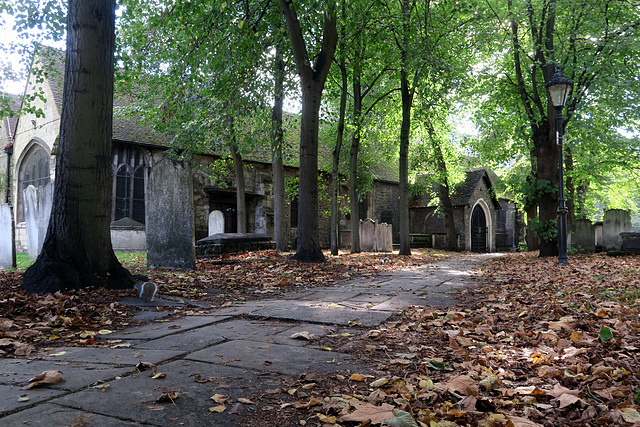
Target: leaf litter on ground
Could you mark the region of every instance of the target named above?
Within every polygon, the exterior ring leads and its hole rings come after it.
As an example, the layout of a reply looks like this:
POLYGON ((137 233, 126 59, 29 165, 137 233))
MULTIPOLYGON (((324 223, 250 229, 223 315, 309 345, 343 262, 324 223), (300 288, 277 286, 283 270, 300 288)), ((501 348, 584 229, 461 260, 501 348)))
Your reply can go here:
MULTIPOLYGON (((540 259, 529 253, 511 254, 489 261, 479 273, 479 284, 459 291, 459 304, 448 308, 413 306, 372 330, 354 324, 349 334, 334 334, 315 341, 313 345, 351 353, 360 364, 369 364, 370 372, 340 372, 319 377, 309 373, 270 392, 246 397, 256 404, 241 422, 251 426, 252 420, 299 420, 301 425, 414 425, 434 427, 474 425, 491 426, 557 426, 640 425, 640 382, 638 356, 640 341, 640 256, 609 257, 603 254, 571 256, 570 265, 558 266, 555 259, 540 259), (366 413, 361 408, 371 408, 371 419, 350 419, 366 413), (362 381, 351 380, 352 373, 364 376, 362 381), (377 417, 378 412, 385 413, 389 418, 377 417), (313 383, 313 388, 301 387, 313 383)), ((148 270, 141 266, 133 266, 134 272, 145 274, 160 285, 160 295, 170 295, 207 302, 216 307, 355 280, 374 278, 379 271, 412 269, 456 254, 433 251, 415 251, 411 257, 371 254, 328 256, 328 264, 302 264, 273 251, 226 256, 227 264, 214 259, 199 260, 195 272, 148 270)), ((27 295, 19 289, 20 272, 5 272, 0 275, 0 352, 5 355, 27 357, 38 349, 50 350, 59 345, 102 345, 108 337, 99 331, 116 331, 129 325, 135 308, 119 305, 121 298, 135 296, 134 290, 117 291, 92 288, 43 296, 27 295)), ((171 309, 174 317, 197 313, 197 308, 171 309)))

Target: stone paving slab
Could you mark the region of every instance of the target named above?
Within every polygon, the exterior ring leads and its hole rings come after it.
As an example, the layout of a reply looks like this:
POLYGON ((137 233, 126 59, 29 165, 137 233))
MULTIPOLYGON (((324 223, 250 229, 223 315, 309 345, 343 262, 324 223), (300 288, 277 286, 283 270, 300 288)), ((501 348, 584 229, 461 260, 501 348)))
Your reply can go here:
POLYGON ((198 350, 208 346, 214 345, 225 341, 225 338, 220 335, 216 330, 210 326, 205 327, 184 331, 186 332, 166 336, 152 340, 131 342, 131 347, 136 349, 149 350, 172 350, 184 354, 198 350))
POLYGON ((208 315, 204 316, 190 316, 173 321, 156 323, 130 328, 104 337, 107 339, 146 340, 154 339, 178 333, 187 330, 197 328, 226 320, 230 316, 218 315, 208 315))
POLYGON ((40 426, 45 427, 66 426, 99 427, 139 426, 139 423, 128 422, 118 418, 109 417, 52 404, 46 403, 3 418, 1 422, 3 427, 11 427, 40 426))
POLYGON ((269 307, 263 309, 249 314, 249 317, 267 318, 314 323, 319 323, 340 325, 347 326, 350 322, 355 321, 361 322, 363 326, 373 326, 381 323, 391 316, 391 312, 355 310, 346 308, 338 308, 314 306, 313 303, 294 303, 290 302, 287 304, 282 304, 269 307))
POLYGON ((314 341, 326 335, 331 334, 336 332, 334 327, 314 324, 300 324, 285 330, 278 334, 272 337, 266 342, 271 342, 279 344, 302 347, 312 345, 314 341), (291 336, 297 333, 302 333, 305 332, 313 336, 313 340, 307 340, 303 338, 291 338, 291 336))
MULTIPOLYGON (((59 370, 65 382, 46 386, 46 388, 56 390, 64 390, 75 391, 100 381, 108 380, 123 375, 132 371, 132 367, 115 367, 107 365, 103 365, 84 363, 71 363, 55 362, 47 360, 1 359, 0 362, 0 383, 20 387, 28 385, 30 379, 47 370, 59 370)), ((36 388, 24 391, 28 395, 39 390, 36 388)))
POLYGON ((43 359, 58 362, 80 362, 98 364, 125 365, 135 365, 142 361, 144 361, 156 364, 169 360, 184 353, 183 351, 159 350, 152 350, 128 348, 92 348, 70 347, 61 347, 49 352, 44 355, 43 359))
POLYGON ((307 372, 332 372, 338 369, 350 369, 354 367, 350 362, 351 358, 349 355, 324 351, 310 348, 241 340, 227 342, 213 347, 189 354, 187 359, 265 372, 275 372, 286 375, 297 375, 307 372))
MULTIPOLYGON (((8 412, 14 411, 21 408, 26 408, 37 403, 44 402, 54 397, 63 395, 69 393, 63 389, 45 388, 30 390, 23 390, 21 387, 13 385, 2 384, 0 387, 0 416, 8 412), (29 401, 23 402, 18 400, 22 397, 28 397, 29 401)), ((0 425, 5 426, 4 419, 3 417, 0 421, 0 425)))
POLYGON ((361 290, 341 289, 333 289, 329 290, 320 290, 307 294, 297 300, 313 300, 327 302, 332 302, 343 301, 355 297, 361 293, 361 290))
MULTIPOLYGON (((216 393, 228 395, 233 403, 237 398, 247 396, 265 388, 274 387, 281 382, 268 379, 242 369, 192 361, 180 360, 161 366, 158 371, 167 374, 166 379, 152 379, 149 375, 148 371, 110 382, 110 388, 104 392, 97 390, 87 390, 57 399, 52 400, 51 403, 72 407, 80 410, 123 419, 129 421, 161 426, 233 426, 240 416, 228 413, 233 404, 227 405, 227 410, 223 413, 211 413, 208 408, 219 405, 209 398, 216 393), (178 391, 181 395, 173 402, 157 402, 158 397, 165 391, 178 391), (202 383, 194 381, 196 374, 211 381, 202 383)), ((244 412, 251 410, 250 405, 244 405, 244 412)))

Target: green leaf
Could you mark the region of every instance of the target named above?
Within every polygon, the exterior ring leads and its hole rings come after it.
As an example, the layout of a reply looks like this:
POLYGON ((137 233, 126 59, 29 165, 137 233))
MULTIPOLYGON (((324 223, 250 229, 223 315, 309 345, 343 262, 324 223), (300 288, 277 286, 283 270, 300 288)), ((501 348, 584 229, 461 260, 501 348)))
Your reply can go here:
POLYGON ((443 362, 435 361, 437 360, 431 360, 428 362, 428 366, 433 369, 439 370, 443 370, 445 366, 443 362))
POLYGON ((599 334, 600 340, 604 342, 608 340, 613 339, 613 334, 609 327, 602 327, 600 330, 599 334))
POLYGON ((408 412, 400 410, 393 410, 394 418, 384 420, 384 424, 393 427, 418 427, 418 425, 413 418, 408 412))

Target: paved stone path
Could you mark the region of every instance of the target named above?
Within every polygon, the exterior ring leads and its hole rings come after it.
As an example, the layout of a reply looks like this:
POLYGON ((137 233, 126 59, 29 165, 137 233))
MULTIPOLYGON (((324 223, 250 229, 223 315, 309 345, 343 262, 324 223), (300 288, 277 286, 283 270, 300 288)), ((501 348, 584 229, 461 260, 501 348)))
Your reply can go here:
MULTIPOLYGON (((217 405, 209 398, 216 393, 228 395, 234 400, 262 390, 280 387, 284 376, 297 376, 304 372, 327 373, 342 369, 359 369, 347 354, 323 351, 310 342, 291 338, 293 333, 306 331, 318 337, 331 333, 338 333, 352 322, 359 322, 364 326, 375 326, 385 321, 395 311, 411 305, 447 306, 454 303, 454 292, 472 283, 471 277, 483 260, 494 255, 465 255, 414 270, 385 273, 375 279, 350 281, 340 286, 316 288, 293 295, 289 299, 257 301, 215 310, 206 315, 189 316, 175 321, 152 323, 108 335, 111 348, 54 348, 38 360, 0 359, 0 426, 123 426, 138 425, 171 426, 175 425, 198 426, 202 425, 233 426, 240 419, 240 415, 211 413, 208 408, 217 405), (60 369, 66 382, 43 388, 21 389, 30 379, 44 370, 60 369), (139 373, 134 367, 141 361, 157 364, 157 371, 167 375, 164 379, 152 379, 147 371, 139 373), (180 391, 180 395, 174 404, 155 402, 162 392, 180 391)), ((170 305, 176 302, 161 299, 152 305, 170 305)), ((142 311, 140 317, 154 317, 153 311, 142 311)))

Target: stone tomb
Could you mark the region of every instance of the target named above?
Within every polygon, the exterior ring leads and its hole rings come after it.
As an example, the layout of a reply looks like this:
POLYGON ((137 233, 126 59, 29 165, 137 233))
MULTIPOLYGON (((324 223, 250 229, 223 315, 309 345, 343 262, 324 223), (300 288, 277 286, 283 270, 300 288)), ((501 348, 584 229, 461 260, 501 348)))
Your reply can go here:
POLYGON ((602 237, 602 243, 604 251, 614 251, 621 250, 622 246, 622 238, 619 233, 632 232, 632 227, 631 220, 629 211, 618 209, 612 209, 606 211, 604 215, 602 237))
POLYGON ((225 253, 241 253, 250 251, 265 250, 275 250, 275 244, 270 237, 264 234, 252 233, 218 233, 208 237, 197 241, 196 246, 196 254, 199 256, 204 256, 219 255, 225 253))
POLYGON ((620 236, 622 240, 622 251, 636 253, 640 253, 640 233, 630 232, 621 232, 620 236))

